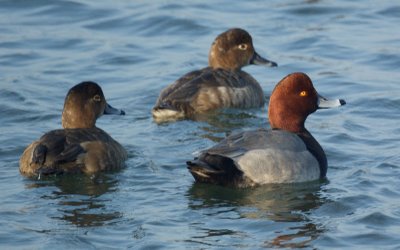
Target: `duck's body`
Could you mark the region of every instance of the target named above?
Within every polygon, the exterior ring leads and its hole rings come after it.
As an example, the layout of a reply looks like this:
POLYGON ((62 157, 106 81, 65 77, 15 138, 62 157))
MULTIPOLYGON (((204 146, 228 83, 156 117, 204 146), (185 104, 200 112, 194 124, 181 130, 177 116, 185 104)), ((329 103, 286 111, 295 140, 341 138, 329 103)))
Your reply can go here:
POLYGON ((269 119, 273 129, 269 130, 263 129, 238 133, 228 137, 215 146, 202 152, 195 160, 187 162, 190 173, 194 176, 196 181, 241 187, 259 185, 271 183, 290 183, 310 181, 325 177, 328 165, 326 156, 322 148, 315 138, 303 127, 306 117, 318 108, 326 108, 346 104, 343 100, 328 101, 317 94, 310 80, 305 74, 295 73, 283 79, 277 86, 272 94, 269 107, 269 119), (324 106, 323 102, 330 105, 324 106))
POLYGON ((66 98, 63 112, 62 121, 64 129, 53 130, 44 134, 39 140, 35 141, 28 146, 23 153, 20 159, 20 173, 26 176, 35 176, 40 174, 83 173, 89 174, 107 170, 117 169, 123 166, 127 156, 125 149, 116 141, 104 131, 94 126, 96 119, 104 113, 124 114, 123 111, 114 109, 106 103, 105 99, 100 87, 96 84, 91 82, 85 82, 75 86, 69 92, 66 98))
POLYGON ((219 35, 215 40, 211 47, 209 55, 209 66, 200 70, 193 71, 180 78, 162 91, 152 111, 153 117, 159 120, 186 118, 192 118, 197 114, 201 114, 223 108, 252 108, 264 106, 265 101, 264 95, 260 84, 251 76, 240 68, 249 64, 263 64, 276 67, 276 63, 267 60, 259 56, 255 51, 252 42, 251 36, 245 31, 241 29, 231 29, 219 35))
POLYGON ((104 131, 98 128, 87 128, 85 129, 64 129, 54 130, 46 133, 38 140, 29 145, 25 150, 20 160, 20 171, 25 175, 35 175, 39 173, 44 174, 77 173, 84 173, 88 174, 122 168, 127 157, 125 149, 116 141, 104 131))
MULTIPOLYGON (((273 130, 259 129, 261 130, 250 131, 239 133, 229 137, 219 143, 202 154, 195 160, 188 163, 190 171, 197 181, 204 182, 242 187, 266 184, 271 183, 279 183, 302 182, 314 180, 326 175, 327 161, 324 154, 320 163, 315 155, 309 150, 304 137, 281 130, 273 130)), ((312 140, 316 142, 315 147, 319 150, 323 150, 313 137, 308 137, 312 140)))
POLYGON ((233 71, 222 69, 215 69, 208 67, 201 70, 190 72, 162 91, 156 105, 157 108, 153 109, 153 116, 160 119, 172 117, 173 118, 192 118, 194 115, 208 112, 222 108, 251 108, 264 106, 265 102, 265 98, 262 89, 256 80, 249 74, 241 70, 233 71))

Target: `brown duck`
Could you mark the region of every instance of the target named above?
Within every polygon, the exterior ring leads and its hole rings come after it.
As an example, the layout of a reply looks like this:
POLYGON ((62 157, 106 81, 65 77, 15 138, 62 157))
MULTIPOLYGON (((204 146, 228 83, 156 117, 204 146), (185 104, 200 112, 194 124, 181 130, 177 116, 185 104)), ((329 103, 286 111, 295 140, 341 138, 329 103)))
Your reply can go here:
POLYGON ((95 126, 96 120, 103 114, 114 114, 125 115, 124 111, 113 108, 107 103, 101 88, 99 85, 93 82, 83 82, 70 89, 65 99, 64 108, 62 114, 62 123, 63 129, 53 130, 44 134, 39 140, 35 141, 26 148, 20 159, 20 174, 31 177, 43 174, 80 173, 92 174, 101 171, 117 169, 123 166, 128 154, 122 146, 104 131, 95 126))
POLYGON ((235 28, 226 31, 218 36, 212 44, 209 54, 209 66, 205 68, 188 73, 177 80, 162 91, 152 111, 153 116, 157 121, 174 120, 182 118, 192 118, 196 115, 223 108, 249 108, 262 107, 266 101, 261 87, 257 81, 250 75, 242 70, 242 67, 251 64, 260 64, 275 67, 276 63, 263 58, 255 51, 250 34, 246 30, 235 28))

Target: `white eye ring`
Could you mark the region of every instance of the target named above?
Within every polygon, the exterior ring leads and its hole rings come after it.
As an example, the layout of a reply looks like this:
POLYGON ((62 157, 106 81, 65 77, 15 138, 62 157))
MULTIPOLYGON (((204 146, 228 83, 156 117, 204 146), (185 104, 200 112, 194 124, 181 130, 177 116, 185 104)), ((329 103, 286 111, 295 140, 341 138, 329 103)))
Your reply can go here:
POLYGON ((239 44, 238 47, 240 50, 246 50, 248 48, 247 44, 239 44))
POLYGON ((94 101, 99 102, 101 101, 101 99, 100 95, 95 95, 93 98, 94 101))

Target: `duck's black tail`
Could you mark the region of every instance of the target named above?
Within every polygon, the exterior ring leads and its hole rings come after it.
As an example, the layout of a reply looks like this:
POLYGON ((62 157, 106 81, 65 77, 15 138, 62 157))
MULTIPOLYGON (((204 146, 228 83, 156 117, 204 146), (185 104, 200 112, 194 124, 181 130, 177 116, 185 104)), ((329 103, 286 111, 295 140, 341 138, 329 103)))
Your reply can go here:
POLYGON ((244 182, 243 173, 242 171, 238 169, 232 159, 222 156, 205 153, 198 158, 196 158, 192 161, 187 161, 188 169, 189 171, 197 182, 217 184, 227 186, 240 186, 244 182))

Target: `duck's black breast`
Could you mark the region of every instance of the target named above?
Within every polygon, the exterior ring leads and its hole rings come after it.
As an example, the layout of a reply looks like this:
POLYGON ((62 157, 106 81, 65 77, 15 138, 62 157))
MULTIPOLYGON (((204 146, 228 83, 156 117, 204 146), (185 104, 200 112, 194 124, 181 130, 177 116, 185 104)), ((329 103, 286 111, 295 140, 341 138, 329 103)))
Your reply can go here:
POLYGON ((326 177, 328 166, 327 158, 323 149, 316 139, 307 131, 303 133, 299 133, 298 136, 302 139, 306 146, 309 152, 315 157, 319 164, 320 172, 320 178, 322 178, 326 177))

